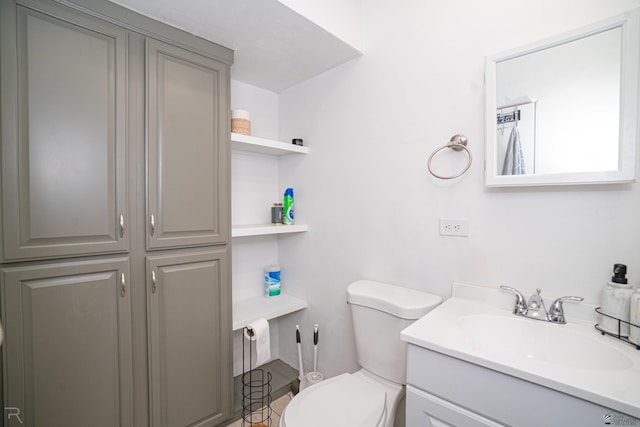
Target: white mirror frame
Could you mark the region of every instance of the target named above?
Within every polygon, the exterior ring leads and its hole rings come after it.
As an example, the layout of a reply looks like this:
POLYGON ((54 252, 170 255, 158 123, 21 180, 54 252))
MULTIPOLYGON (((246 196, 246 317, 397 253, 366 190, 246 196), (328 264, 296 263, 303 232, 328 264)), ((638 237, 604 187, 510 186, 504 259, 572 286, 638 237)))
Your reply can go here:
POLYGON ((505 52, 489 56, 485 58, 485 178, 485 186, 490 187, 533 186, 625 183, 636 182, 636 161, 638 140, 640 136, 638 131, 640 64, 640 9, 636 8, 626 13, 589 26, 505 52), (496 92, 496 66, 499 62, 549 48, 615 28, 622 28, 622 51, 620 117, 620 142, 619 167, 617 171, 516 175, 497 175, 498 165, 496 142, 497 138, 496 113, 497 109, 496 92))

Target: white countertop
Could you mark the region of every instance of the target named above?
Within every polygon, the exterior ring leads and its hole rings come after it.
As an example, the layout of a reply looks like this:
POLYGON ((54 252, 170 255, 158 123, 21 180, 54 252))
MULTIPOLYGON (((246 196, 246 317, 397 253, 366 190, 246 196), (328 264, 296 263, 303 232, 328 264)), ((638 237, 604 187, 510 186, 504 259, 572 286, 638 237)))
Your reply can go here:
MULTIPOLYGON (((632 361, 622 369, 588 369, 580 366, 580 355, 576 355, 576 364, 564 363, 558 364, 534 358, 525 353, 517 356, 479 346, 462 327, 461 318, 474 315, 505 316, 515 316, 512 312, 515 296, 496 287, 492 288, 458 283, 454 283, 452 297, 401 332, 401 336, 404 341, 525 380, 563 392, 632 416, 640 418, 640 351, 633 346, 608 336, 602 336, 594 327, 595 322, 594 307, 587 304, 564 303, 567 324, 557 325, 519 317, 522 321, 538 323, 548 333, 554 333, 554 328, 562 328, 561 333, 576 334, 580 339, 595 340, 597 345, 610 346, 605 350, 626 356, 632 361)), ((569 353, 572 349, 557 347, 553 351, 569 353)), ((546 346, 543 339, 537 345, 546 346)), ((504 340, 509 340, 509 336, 503 336, 504 340)))

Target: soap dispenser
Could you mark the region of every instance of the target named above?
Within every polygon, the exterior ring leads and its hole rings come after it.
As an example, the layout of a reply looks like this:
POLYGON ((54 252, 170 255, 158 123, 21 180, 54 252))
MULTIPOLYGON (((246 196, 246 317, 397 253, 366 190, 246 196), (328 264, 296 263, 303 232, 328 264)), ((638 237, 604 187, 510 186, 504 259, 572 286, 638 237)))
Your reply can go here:
POLYGON ((601 311, 606 315, 601 315, 599 325, 600 329, 615 335, 624 337, 628 337, 630 330, 628 322, 630 321, 630 300, 634 292, 626 277, 627 267, 623 264, 615 264, 613 270, 614 275, 606 285, 602 292, 601 305, 601 311), (624 321, 619 323, 618 319, 624 321))

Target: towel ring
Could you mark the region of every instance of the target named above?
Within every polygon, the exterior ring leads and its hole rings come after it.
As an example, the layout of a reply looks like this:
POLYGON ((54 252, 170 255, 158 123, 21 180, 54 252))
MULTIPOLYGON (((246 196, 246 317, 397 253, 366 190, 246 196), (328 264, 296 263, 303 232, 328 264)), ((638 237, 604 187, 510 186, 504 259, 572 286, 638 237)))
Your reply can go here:
POLYGON ((449 143, 433 151, 428 160, 427 164, 429 172, 435 177, 441 179, 453 179, 458 177, 465 173, 470 167, 472 163, 472 155, 469 149, 466 147, 467 143, 467 139, 464 135, 456 134, 451 139, 449 143), (431 166, 432 160, 437 153, 446 148, 450 148, 456 151, 465 150, 468 156, 468 162, 462 171, 454 175, 450 176, 444 176, 434 173, 431 166))

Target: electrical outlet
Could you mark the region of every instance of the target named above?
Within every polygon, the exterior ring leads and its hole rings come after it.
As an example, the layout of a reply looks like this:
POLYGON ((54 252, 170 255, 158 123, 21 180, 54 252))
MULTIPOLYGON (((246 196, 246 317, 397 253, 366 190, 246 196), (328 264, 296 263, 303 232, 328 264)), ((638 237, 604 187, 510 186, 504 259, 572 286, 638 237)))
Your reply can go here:
POLYGON ((440 235, 455 236, 468 236, 468 220, 464 219, 446 219, 440 218, 439 223, 440 235))

